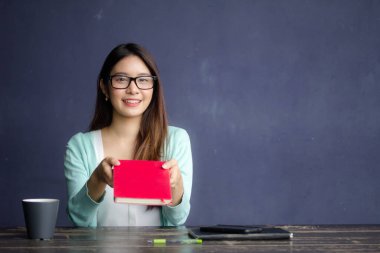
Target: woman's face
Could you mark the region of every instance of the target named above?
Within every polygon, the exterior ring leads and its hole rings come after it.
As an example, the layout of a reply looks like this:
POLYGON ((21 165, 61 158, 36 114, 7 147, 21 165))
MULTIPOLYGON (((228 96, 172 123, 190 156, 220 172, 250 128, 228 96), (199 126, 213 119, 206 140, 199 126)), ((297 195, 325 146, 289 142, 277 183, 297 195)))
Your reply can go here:
MULTIPOLYGON (((117 89, 113 88, 111 84, 108 86, 108 90, 109 98, 112 104, 114 112, 114 116, 118 115, 124 117, 130 118, 139 117, 141 118, 143 114, 151 102, 153 93, 153 89, 143 90, 139 89, 136 84, 135 80, 131 81, 127 89, 117 89)), ((134 78, 141 76, 152 76, 149 70, 143 61, 138 57, 133 55, 122 58, 113 68, 109 76, 118 75, 122 75, 134 78)))

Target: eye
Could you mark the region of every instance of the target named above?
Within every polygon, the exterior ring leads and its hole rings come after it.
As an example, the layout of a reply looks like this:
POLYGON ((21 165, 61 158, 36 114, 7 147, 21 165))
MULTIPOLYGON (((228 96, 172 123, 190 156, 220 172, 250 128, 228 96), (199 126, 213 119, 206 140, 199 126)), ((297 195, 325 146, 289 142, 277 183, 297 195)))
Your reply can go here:
POLYGON ((128 82, 129 78, 125 76, 115 76, 114 79, 116 82, 128 82))
POLYGON ((143 83, 142 84, 151 82, 152 78, 150 77, 139 77, 138 80, 139 83, 143 83))

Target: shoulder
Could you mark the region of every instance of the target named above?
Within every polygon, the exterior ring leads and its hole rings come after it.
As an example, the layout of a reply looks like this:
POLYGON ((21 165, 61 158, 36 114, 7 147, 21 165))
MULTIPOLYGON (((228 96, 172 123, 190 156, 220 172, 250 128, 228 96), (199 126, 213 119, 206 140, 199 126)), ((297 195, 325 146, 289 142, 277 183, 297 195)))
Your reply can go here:
POLYGON ((189 136, 186 130, 185 129, 173 126, 169 126, 168 129, 168 134, 169 142, 176 142, 189 141, 189 136))
POLYGON ((189 155, 191 155, 191 148, 190 139, 188 134, 186 130, 178 127, 170 126, 168 128, 168 136, 165 145, 163 159, 166 160, 175 159, 179 160, 183 160, 184 154, 189 155))
POLYGON ((191 144, 190 143, 190 138, 188 132, 184 129, 178 127, 170 126, 168 128, 168 136, 166 144, 166 150, 167 154, 172 154, 172 156, 175 152, 179 152, 181 150, 185 150, 190 149, 191 144))
POLYGON ((181 128, 169 126, 168 130, 169 134, 167 144, 164 152, 164 160, 176 159, 181 169, 181 172, 186 174, 185 171, 191 170, 192 162, 192 158, 191 145, 189 135, 186 130, 181 128))
POLYGON ((70 146, 78 147, 90 145, 92 144, 93 140, 98 132, 99 130, 98 131, 94 131, 86 132, 84 133, 80 132, 71 137, 67 145, 70 146))

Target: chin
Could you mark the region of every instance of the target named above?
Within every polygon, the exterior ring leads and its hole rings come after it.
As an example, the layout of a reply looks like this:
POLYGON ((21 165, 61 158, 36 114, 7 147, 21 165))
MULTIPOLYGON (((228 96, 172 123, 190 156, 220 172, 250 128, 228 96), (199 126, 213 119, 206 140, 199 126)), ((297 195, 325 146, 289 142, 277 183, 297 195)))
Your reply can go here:
POLYGON ((143 114, 142 112, 140 113, 141 112, 137 112, 135 113, 123 113, 122 116, 128 118, 141 118, 143 114))

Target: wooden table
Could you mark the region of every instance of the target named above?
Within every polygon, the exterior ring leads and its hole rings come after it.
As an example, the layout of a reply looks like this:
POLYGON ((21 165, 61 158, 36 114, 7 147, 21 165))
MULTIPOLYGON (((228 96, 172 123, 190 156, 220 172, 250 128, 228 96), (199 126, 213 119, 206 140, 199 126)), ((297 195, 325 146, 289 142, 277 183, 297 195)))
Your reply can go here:
POLYGON ((183 253, 192 252, 380 252, 380 225, 339 225, 329 226, 279 226, 294 233, 294 239, 288 240, 234 241, 206 241, 201 245, 178 245, 156 246, 150 245, 147 241, 154 238, 179 239, 188 238, 186 227, 172 228, 144 227, 104 228, 94 229, 72 228, 57 228, 53 240, 40 241, 27 239, 25 228, 0 228, 0 252, 124 252, 179 252, 183 253))

